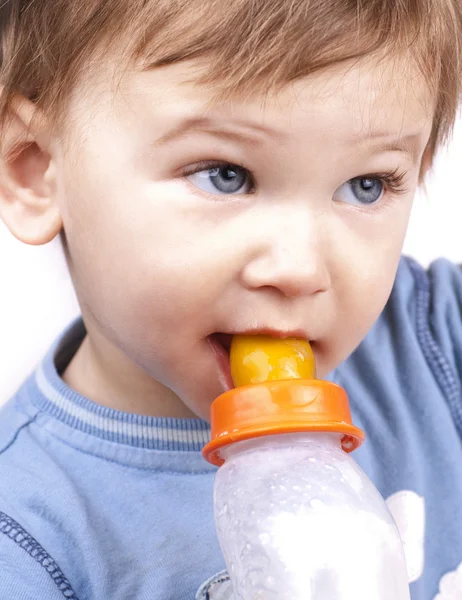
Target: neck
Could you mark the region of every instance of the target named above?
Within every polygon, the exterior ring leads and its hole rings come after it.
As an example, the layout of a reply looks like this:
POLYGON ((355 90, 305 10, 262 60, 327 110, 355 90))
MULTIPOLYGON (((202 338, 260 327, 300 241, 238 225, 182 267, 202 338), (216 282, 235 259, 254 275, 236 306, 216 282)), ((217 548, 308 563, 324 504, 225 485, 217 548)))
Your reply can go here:
POLYGON ((87 327, 88 332, 79 348, 62 375, 64 381, 75 391, 98 404, 122 411, 156 417, 187 418, 197 418, 195 414, 186 407, 181 400, 174 392, 151 377, 142 369, 125 356, 121 351, 96 332, 87 327))

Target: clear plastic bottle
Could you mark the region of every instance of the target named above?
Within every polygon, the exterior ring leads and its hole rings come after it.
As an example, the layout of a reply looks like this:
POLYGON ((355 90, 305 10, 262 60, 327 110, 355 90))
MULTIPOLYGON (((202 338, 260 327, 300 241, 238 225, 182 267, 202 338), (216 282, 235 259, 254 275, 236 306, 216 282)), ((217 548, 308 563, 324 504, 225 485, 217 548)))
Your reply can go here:
POLYGON ((386 504, 372 483, 348 454, 363 441, 364 434, 352 425, 348 399, 343 389, 326 381, 310 380, 270 382, 238 388, 220 396, 212 406, 212 440, 204 449, 205 459, 220 466, 215 480, 214 505, 217 533, 237 600, 410 600, 404 553, 398 531, 386 504))

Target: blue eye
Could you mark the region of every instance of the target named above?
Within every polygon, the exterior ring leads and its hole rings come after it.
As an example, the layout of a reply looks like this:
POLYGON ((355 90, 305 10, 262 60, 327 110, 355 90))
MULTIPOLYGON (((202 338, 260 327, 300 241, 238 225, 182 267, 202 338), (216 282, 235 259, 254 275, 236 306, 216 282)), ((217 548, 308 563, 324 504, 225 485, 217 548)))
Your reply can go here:
POLYGON ((186 176, 188 180, 201 190, 211 194, 219 195, 248 194, 253 188, 251 177, 247 170, 242 167, 231 164, 221 164, 221 165, 196 171, 196 172, 186 176))
POLYGON ((384 184, 381 179, 372 177, 357 177, 350 180, 340 186, 335 192, 333 198, 334 201, 363 206, 372 205, 378 203, 381 199, 384 192, 384 184))

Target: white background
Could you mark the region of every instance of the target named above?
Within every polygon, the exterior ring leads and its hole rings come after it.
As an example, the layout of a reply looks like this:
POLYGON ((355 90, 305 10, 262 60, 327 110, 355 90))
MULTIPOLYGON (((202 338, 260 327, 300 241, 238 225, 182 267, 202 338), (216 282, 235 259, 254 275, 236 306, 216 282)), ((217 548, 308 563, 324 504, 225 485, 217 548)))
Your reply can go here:
MULTIPOLYGON (((6 400, 16 389, 46 351, 49 345, 66 324, 78 313, 78 306, 67 271, 60 245, 57 240, 43 247, 30 247, 17 242, 0 222, 0 403, 6 400)), ((427 179, 426 194, 420 191, 416 199, 410 227, 404 251, 416 258, 425 265, 437 257, 444 256, 454 261, 462 262, 462 194, 460 176, 462 169, 462 120, 457 124, 453 140, 447 149, 439 153, 431 176, 427 179)))

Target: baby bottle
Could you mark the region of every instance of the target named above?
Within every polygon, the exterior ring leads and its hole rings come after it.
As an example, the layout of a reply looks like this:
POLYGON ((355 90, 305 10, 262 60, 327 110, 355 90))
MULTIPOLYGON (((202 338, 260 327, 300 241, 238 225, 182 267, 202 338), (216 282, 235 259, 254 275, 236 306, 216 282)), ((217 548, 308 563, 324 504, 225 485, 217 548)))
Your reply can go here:
POLYGON ((218 467, 214 491, 214 509, 217 534, 237 600, 410 600, 404 553, 398 531, 386 504, 372 483, 348 454, 364 441, 364 433, 352 424, 348 398, 344 390, 333 383, 315 379, 314 357, 308 342, 293 339, 277 340, 263 336, 235 336, 231 348, 231 371, 236 388, 219 396, 211 406, 212 440, 204 447, 203 456, 218 467))

